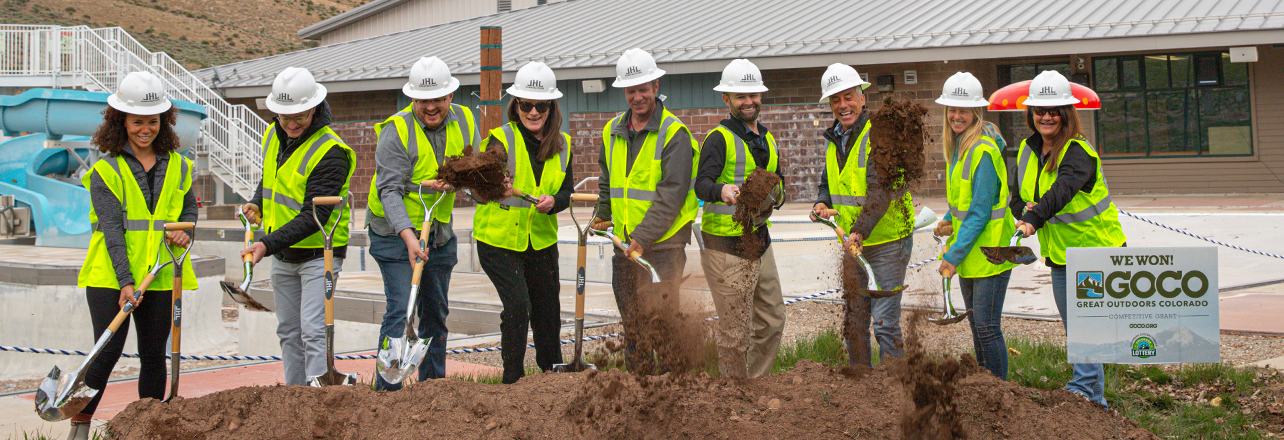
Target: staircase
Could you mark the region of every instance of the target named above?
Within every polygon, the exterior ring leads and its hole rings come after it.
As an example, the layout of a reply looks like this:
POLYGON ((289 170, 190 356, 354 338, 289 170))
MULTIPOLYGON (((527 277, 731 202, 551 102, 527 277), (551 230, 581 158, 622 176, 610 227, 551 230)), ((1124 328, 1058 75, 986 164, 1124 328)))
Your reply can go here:
POLYGON ((244 199, 249 199, 261 179, 262 164, 261 137, 268 124, 244 105, 231 105, 180 64, 163 52, 150 52, 120 27, 93 29, 86 26, 0 25, 0 87, 79 88, 92 91, 115 92, 118 82, 132 71, 150 71, 165 82, 170 97, 203 105, 209 115, 202 123, 200 138, 193 149, 199 170, 206 170, 244 199))

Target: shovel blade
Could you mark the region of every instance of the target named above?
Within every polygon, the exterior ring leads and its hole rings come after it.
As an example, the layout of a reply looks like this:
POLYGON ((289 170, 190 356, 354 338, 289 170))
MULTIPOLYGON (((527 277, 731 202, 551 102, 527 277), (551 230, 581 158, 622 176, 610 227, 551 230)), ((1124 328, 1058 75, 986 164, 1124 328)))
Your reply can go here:
POLYGON ((554 364, 552 371, 558 373, 569 373, 580 372, 588 370, 597 370, 597 367, 593 364, 588 364, 577 358, 570 363, 560 364, 554 364))
POLYGON ((251 297, 239 286, 230 283, 226 281, 220 281, 221 288, 236 302, 243 305, 248 309, 256 311, 270 312, 272 311, 251 297))
POLYGON ((1030 264, 1037 261, 1037 257, 1031 248, 1024 246, 992 247, 988 247, 982 246, 981 249, 987 260, 992 264, 1000 264, 1007 262, 1018 264, 1030 264))
POLYGON ((358 376, 354 373, 346 374, 338 372, 337 370, 332 369, 325 374, 318 376, 312 376, 308 378, 308 385, 314 387, 339 386, 351 386, 356 384, 358 376))
POLYGON ((418 367, 428 350, 431 339, 423 340, 408 341, 404 336, 400 338, 387 338, 384 345, 378 353, 377 372, 384 381, 390 384, 399 384, 416 372, 418 367))
POLYGON ((64 374, 56 365, 38 387, 35 397, 35 408, 40 417, 46 421, 55 422, 65 420, 81 412, 99 391, 86 385, 80 377, 80 370, 75 371, 70 374, 64 374))
POLYGON ((961 314, 953 315, 946 314, 939 318, 929 318, 929 321, 938 325, 948 325, 960 322, 962 321, 972 314, 972 310, 970 309, 961 314))
POLYGON ((892 290, 880 290, 866 289, 857 293, 859 293, 870 298, 889 298, 901 294, 906 286, 902 286, 892 290))

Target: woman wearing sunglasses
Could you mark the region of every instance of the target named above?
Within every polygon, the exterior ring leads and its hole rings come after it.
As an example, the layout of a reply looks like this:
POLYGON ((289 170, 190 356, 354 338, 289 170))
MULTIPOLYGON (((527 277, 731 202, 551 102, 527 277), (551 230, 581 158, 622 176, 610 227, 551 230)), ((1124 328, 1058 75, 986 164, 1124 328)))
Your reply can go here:
MULTIPOLYGON (((1098 154, 1083 135, 1080 120, 1073 105, 1080 101, 1072 95, 1068 79, 1054 71, 1044 71, 1030 82, 1029 98, 1023 103, 1027 106, 1026 118, 1029 128, 1036 133, 1023 141, 1018 156, 1016 175, 1012 180, 1010 210, 1019 217, 1015 227, 1026 236, 1032 236, 1038 230, 1041 253, 1051 270, 1054 296, 1064 327, 1066 318, 1066 249, 1070 247, 1124 247, 1126 239, 1118 219, 1118 211, 1111 201, 1098 154)), ((1073 376, 1065 388, 1105 407, 1103 369, 1101 364, 1072 364, 1073 376)))
POLYGON ((1001 327, 1001 314, 1013 263, 991 264, 979 249, 983 246, 1006 246, 1014 230, 1013 218, 1008 213, 1007 175, 1001 152, 1003 141, 992 125, 982 120, 982 111, 988 104, 984 97, 980 81, 970 73, 958 72, 945 82, 942 94, 935 102, 944 106, 943 150, 947 163, 947 195, 950 213, 936 225, 935 235, 950 237, 938 271, 945 278, 959 274, 961 289, 966 306, 974 312, 969 317, 974 348, 980 364, 1001 379, 1007 380, 1008 354, 1001 327))
POLYGON ((508 123, 492 130, 480 149, 501 148, 507 152, 512 196, 480 205, 474 217, 474 232, 480 264, 496 288, 503 306, 501 314, 501 346, 504 369, 502 380, 505 384, 514 383, 523 376, 528 326, 533 331, 537 365, 546 372, 562 360, 559 342, 560 315, 557 234, 558 223, 556 214, 569 206, 573 185, 569 136, 561 131, 561 114, 556 100, 563 95, 556 87, 556 79, 551 69, 541 62, 531 62, 517 72, 514 83, 507 91, 512 97, 507 106, 508 123), (535 199, 535 203, 522 199, 522 193, 535 199))

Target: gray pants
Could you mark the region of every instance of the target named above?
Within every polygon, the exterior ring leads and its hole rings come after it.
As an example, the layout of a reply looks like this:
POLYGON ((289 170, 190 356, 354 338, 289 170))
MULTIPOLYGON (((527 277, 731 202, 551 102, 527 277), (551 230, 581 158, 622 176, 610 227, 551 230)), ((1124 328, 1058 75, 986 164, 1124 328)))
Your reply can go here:
MULTIPOLYGON (((873 332, 880 349, 880 358, 895 357, 903 357, 903 341, 900 325, 902 293, 888 298, 873 298, 846 295, 849 319, 854 327, 855 336, 846 340, 849 357, 849 365, 872 365, 869 332, 872 317, 873 332)), ((893 289, 903 285, 908 263, 913 247, 913 237, 910 235, 901 239, 863 248, 863 254, 873 270, 876 283, 883 289, 893 289)), ((861 276, 860 283, 864 283, 865 279, 861 276)))
MULTIPOLYGON (((324 259, 319 258, 298 264, 286 263, 279 260, 273 261, 271 277, 278 321, 277 335, 280 341, 286 385, 306 385, 307 376, 319 376, 327 371, 326 348, 324 281, 324 259)), ((333 268, 336 281, 340 272, 343 258, 335 258, 333 268)))

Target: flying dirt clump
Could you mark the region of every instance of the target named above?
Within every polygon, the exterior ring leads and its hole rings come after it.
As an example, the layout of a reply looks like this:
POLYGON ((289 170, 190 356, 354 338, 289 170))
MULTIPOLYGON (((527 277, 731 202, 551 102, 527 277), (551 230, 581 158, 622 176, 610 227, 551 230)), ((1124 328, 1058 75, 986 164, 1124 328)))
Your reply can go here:
POLYGON ((926 138, 924 118, 928 111, 924 105, 908 100, 897 100, 889 96, 883 101, 883 105, 871 115, 870 144, 870 167, 874 169, 881 178, 882 185, 887 189, 897 191, 906 190, 918 179, 923 177, 925 164, 924 146, 926 138))
POLYGON ((506 177, 507 155, 503 150, 497 148, 489 149, 480 153, 474 153, 473 147, 469 146, 462 151, 462 155, 448 158, 439 170, 439 179, 458 189, 470 189, 476 197, 486 201, 492 201, 505 198, 506 189, 504 183, 506 177))
POLYGON ((758 240, 753 232, 755 224, 760 217, 770 212, 778 201, 773 197, 782 180, 776 173, 758 167, 746 178, 744 184, 740 186, 739 194, 736 198, 736 205, 733 221, 742 227, 741 246, 743 251, 742 258, 753 260, 757 260, 762 252, 762 248, 766 245, 758 240))
POLYGON ((892 366, 893 374, 906 388, 908 400, 902 413, 901 429, 903 437, 909 439, 966 439, 968 435, 963 426, 957 400, 959 382, 967 376, 983 371, 973 356, 965 353, 959 358, 931 356, 920 342, 919 325, 926 319, 921 313, 915 312, 909 317, 905 330, 905 359, 892 366))

